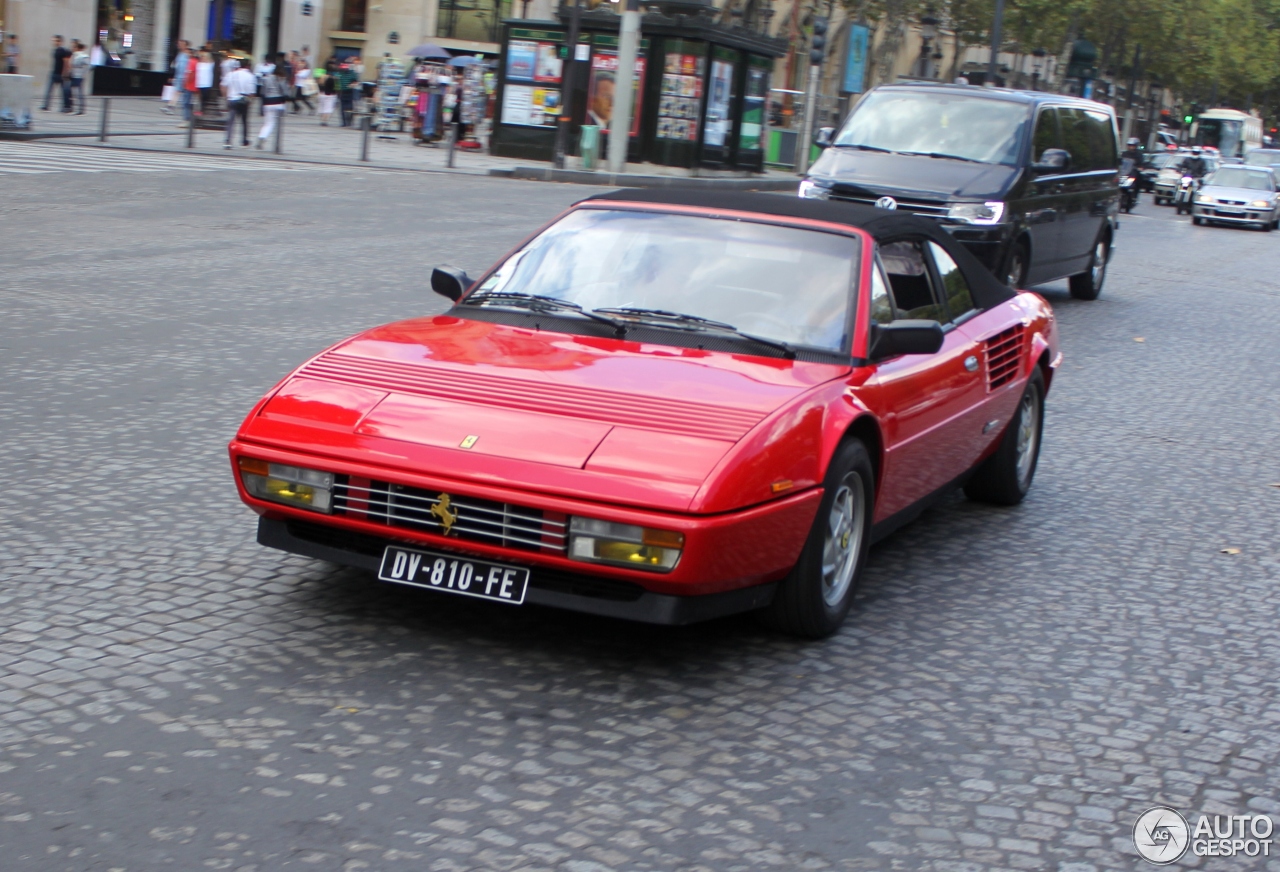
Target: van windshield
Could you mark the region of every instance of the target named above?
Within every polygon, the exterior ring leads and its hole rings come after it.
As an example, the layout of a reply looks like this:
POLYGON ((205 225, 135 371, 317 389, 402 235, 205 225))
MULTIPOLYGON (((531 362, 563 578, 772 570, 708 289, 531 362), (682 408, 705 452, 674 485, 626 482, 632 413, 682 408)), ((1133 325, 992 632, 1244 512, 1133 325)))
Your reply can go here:
POLYGON ((863 99, 837 136, 834 145, 1006 165, 1017 165, 1022 132, 1030 113, 1026 104, 965 94, 931 90, 927 92, 885 89, 873 92, 863 99))

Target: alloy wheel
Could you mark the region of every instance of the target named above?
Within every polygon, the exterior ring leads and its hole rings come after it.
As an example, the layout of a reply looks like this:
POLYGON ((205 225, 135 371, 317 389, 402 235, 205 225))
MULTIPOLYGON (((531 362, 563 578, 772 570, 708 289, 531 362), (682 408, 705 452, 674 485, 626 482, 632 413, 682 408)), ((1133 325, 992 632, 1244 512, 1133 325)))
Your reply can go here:
POLYGON ((1027 391, 1022 400, 1019 412, 1016 449, 1016 469, 1019 486, 1025 491, 1030 485, 1030 479, 1034 465, 1040 432, 1039 423, 1040 410, 1037 393, 1033 389, 1027 391))
POLYGON ((862 478, 855 472, 850 472, 844 478, 837 489, 830 509, 824 542, 822 561, 822 593, 824 602, 829 606, 836 606, 841 602, 852 583, 863 536, 866 506, 865 487, 862 478))
POLYGON ((1103 240, 1099 240, 1096 245, 1095 252, 1091 269, 1091 277, 1094 288, 1101 288, 1105 274, 1107 263, 1107 243, 1103 240))

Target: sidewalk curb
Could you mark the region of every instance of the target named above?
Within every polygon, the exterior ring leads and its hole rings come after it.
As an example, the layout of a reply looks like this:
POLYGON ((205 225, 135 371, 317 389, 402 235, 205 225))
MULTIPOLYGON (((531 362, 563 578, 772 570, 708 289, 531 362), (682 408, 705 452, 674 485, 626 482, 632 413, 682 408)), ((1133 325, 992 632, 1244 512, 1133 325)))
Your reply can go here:
POLYGON ((794 191, 798 184, 799 179, 777 178, 719 178, 601 173, 582 170, 562 170, 538 167, 516 167, 512 169, 490 169, 488 175, 522 180, 554 182, 612 187, 657 188, 692 188, 747 191, 794 191))
MULTIPOLYGON (((0 130, 0 140, 28 141, 48 139, 91 138, 98 138, 101 134, 97 132, 74 133, 70 132, 48 132, 26 131, 0 130)), ((130 136, 184 136, 184 132, 125 132, 109 131, 109 137, 130 136)))

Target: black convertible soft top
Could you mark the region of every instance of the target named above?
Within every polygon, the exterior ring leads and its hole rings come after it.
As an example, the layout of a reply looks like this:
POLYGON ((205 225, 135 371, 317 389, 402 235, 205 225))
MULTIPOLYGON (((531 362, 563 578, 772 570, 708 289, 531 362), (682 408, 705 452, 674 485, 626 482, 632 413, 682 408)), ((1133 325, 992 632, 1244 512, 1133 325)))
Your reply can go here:
POLYGON ((689 188, 668 189, 623 189, 589 197, 586 201, 612 201, 663 204, 759 213, 791 218, 800 218, 842 224, 862 229, 879 242, 887 242, 907 236, 923 236, 936 242, 945 249, 960 268, 970 287, 975 304, 985 310, 1014 297, 1015 292, 995 277, 960 243, 936 221, 909 214, 846 202, 811 199, 764 193, 704 190, 689 188))

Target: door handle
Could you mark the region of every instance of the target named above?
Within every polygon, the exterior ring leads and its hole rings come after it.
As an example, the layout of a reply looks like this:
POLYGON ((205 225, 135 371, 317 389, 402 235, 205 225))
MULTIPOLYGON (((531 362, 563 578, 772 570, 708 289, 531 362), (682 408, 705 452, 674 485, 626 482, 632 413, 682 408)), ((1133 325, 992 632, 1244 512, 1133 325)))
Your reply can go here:
POLYGON ((978 360, 976 356, 970 355, 964 361, 964 365, 967 371, 971 372, 975 372, 978 370, 979 366, 978 360))

